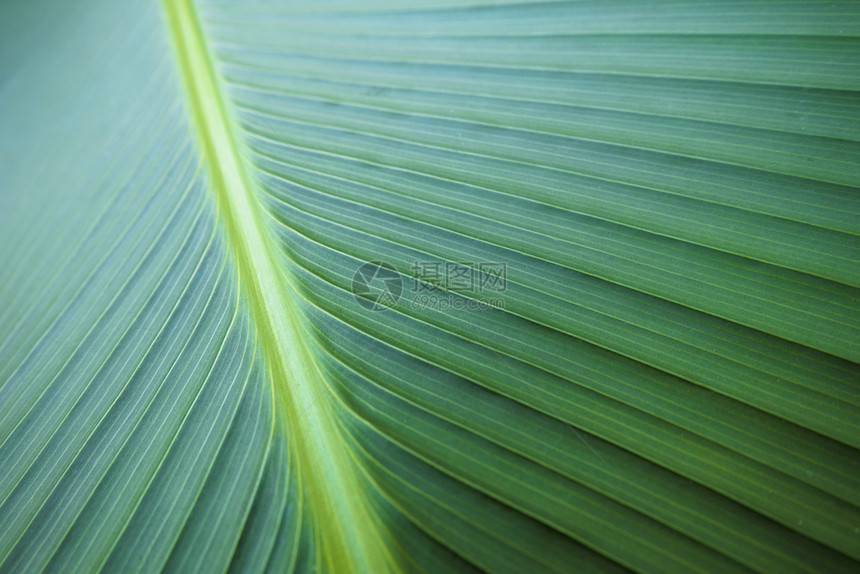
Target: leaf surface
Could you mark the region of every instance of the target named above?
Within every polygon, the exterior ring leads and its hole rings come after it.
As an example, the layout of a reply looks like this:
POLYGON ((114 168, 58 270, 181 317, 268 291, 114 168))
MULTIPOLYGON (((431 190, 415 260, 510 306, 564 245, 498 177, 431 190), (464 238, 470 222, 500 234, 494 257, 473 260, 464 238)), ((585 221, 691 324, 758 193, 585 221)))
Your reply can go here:
POLYGON ((860 98, 860 13, 851 2, 504 2, 439 0, 230 3, 165 0, 162 4, 93 0, 54 7, 46 1, 4 5, 0 87, 0 571, 470 572, 854 572, 860 560, 860 98))

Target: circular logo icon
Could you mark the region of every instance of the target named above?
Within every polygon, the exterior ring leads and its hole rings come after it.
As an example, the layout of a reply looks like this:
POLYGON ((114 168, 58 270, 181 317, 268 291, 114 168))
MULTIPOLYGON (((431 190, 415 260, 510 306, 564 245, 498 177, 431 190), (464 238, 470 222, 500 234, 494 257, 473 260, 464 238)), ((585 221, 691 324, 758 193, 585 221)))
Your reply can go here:
POLYGON ((391 307, 398 301, 402 293, 402 279, 399 273, 389 264, 379 261, 365 263, 359 267, 354 274, 352 284, 352 292, 356 301, 365 308, 374 311, 381 311, 391 307))

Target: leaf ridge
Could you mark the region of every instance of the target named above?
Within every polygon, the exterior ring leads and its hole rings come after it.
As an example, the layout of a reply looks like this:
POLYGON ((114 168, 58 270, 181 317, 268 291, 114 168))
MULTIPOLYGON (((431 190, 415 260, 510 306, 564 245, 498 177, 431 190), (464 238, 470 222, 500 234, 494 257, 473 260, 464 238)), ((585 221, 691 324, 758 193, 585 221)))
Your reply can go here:
POLYGON ((387 539, 379 518, 371 508, 361 488, 354 464, 349 456, 328 395, 330 391, 306 340, 308 336, 294 281, 278 264, 270 232, 264 224, 260 205, 254 195, 253 183, 245 167, 241 147, 228 112, 195 10, 188 0, 165 1, 164 6, 203 156, 208 164, 218 210, 236 261, 238 281, 250 305, 258 343, 267 362, 274 401, 290 425, 290 446, 296 453, 302 478, 309 487, 304 492, 314 519, 314 534, 323 551, 323 561, 329 570, 341 572, 384 572, 392 569, 387 539), (359 532, 348 527, 356 524, 372 526, 359 532))

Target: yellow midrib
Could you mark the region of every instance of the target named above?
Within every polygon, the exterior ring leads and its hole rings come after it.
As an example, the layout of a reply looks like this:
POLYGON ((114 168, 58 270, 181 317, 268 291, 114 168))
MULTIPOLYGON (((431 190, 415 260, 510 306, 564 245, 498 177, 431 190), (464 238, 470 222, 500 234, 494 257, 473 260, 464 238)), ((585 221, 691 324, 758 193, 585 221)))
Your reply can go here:
POLYGON ((250 302, 257 334, 269 366, 275 403, 287 420, 290 442, 298 461, 302 481, 311 488, 302 489, 327 568, 336 572, 346 571, 384 573, 393 569, 389 549, 379 517, 370 508, 334 414, 330 393, 305 338, 296 290, 283 270, 276 265, 274 239, 263 221, 263 215, 244 165, 234 130, 194 8, 189 0, 163 0, 174 45, 205 160, 209 167, 220 216, 224 221, 236 261, 243 296, 250 302))

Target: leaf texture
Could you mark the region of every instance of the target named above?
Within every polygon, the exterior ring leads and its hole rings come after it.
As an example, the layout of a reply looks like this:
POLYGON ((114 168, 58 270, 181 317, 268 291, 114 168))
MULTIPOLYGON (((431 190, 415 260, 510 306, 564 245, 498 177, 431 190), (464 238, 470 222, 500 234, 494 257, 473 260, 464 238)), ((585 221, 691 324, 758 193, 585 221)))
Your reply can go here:
POLYGON ((96 0, 58 5, 42 0, 3 6, 0 76, 0 572, 472 572, 855 572, 860 560, 860 12, 853 2, 495 2, 479 0, 237 2, 174 0, 154 3, 96 0), (434 286, 421 269, 431 263, 444 271, 466 270, 470 284, 434 286), (366 283, 368 292, 393 295, 374 302, 355 294, 366 283))

